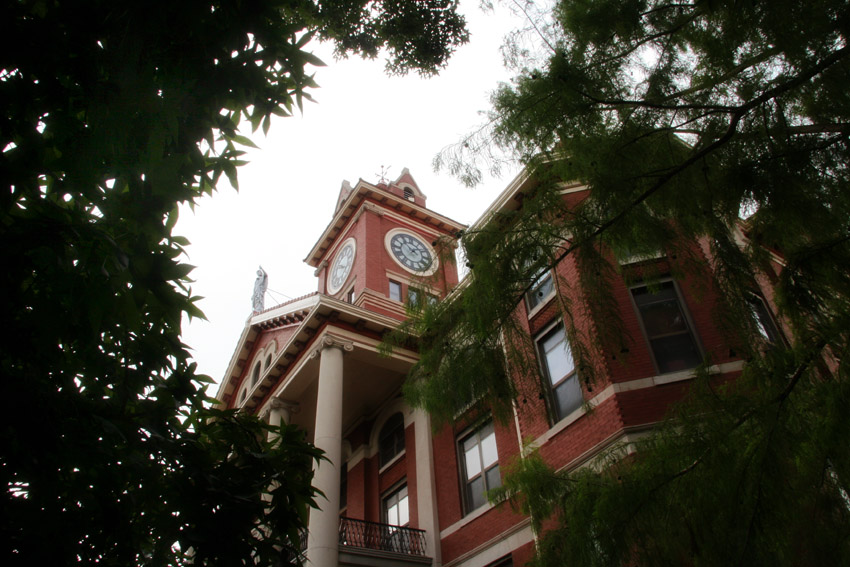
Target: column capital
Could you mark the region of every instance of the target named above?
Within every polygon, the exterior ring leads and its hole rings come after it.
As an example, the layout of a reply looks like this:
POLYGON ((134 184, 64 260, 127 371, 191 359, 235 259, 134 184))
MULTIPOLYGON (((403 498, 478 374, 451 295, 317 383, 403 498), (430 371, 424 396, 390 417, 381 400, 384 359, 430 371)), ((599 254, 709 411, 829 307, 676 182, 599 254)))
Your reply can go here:
POLYGON ((319 340, 310 356, 312 358, 318 357, 320 353, 327 348, 338 348, 346 352, 350 352, 354 350, 353 342, 345 339, 326 334, 319 340))
POLYGON ((273 410, 282 410, 289 413, 293 413, 300 405, 296 402, 290 402, 277 397, 272 397, 264 408, 260 415, 261 419, 266 419, 273 410))

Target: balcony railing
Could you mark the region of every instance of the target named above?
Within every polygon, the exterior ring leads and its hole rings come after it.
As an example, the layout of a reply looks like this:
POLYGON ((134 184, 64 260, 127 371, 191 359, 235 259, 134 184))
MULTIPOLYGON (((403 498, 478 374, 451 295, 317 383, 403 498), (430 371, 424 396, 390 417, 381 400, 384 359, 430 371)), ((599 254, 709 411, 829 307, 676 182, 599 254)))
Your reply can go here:
POLYGON ((339 531, 339 545, 368 549, 372 549, 416 556, 425 556, 425 531, 416 529, 347 518, 340 518, 339 531))

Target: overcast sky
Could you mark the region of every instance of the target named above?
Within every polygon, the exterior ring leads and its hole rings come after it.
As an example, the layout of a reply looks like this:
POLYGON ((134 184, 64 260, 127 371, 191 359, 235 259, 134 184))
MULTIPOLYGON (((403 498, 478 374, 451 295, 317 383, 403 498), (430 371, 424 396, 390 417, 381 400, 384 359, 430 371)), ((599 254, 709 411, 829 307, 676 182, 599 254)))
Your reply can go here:
POLYGON ((316 79, 321 87, 312 93, 317 104, 306 103, 303 115, 273 121, 268 137, 259 132, 251 138, 261 147, 246 156, 250 163, 239 170, 240 192, 234 191, 223 177, 215 196, 202 199, 194 212, 185 207, 174 233, 189 237, 188 263, 195 265, 193 292, 205 298, 198 303, 209 319, 184 324, 183 340, 192 348, 201 373, 209 374, 218 383, 222 378, 251 310, 251 295, 259 264, 269 273, 269 290, 264 303, 268 307, 317 290, 317 282, 312 269, 302 261, 331 219, 343 180, 378 182, 383 167, 388 169, 386 177, 392 181, 407 167, 428 199, 427 207, 467 225, 475 221, 516 173, 507 171, 501 179, 488 179, 480 188, 466 189, 446 173, 434 173, 431 163, 435 154, 484 122, 481 113, 489 108, 489 94, 499 82, 510 80, 499 51, 504 35, 520 24, 506 9, 497 7, 495 14, 480 12, 477 0, 461 1, 461 10, 467 17, 472 40, 455 54, 447 68, 434 78, 385 76, 382 61, 333 60, 328 46, 316 44, 314 50, 329 66, 316 69, 316 79))

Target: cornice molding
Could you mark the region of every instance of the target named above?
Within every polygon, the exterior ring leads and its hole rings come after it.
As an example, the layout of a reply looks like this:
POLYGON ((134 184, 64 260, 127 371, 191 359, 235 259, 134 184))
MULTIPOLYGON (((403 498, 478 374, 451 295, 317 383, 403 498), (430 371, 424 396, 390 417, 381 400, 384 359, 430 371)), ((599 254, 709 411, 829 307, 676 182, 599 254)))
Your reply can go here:
POLYGON ((354 348, 353 342, 345 339, 339 338, 329 334, 324 334, 318 341, 310 355, 310 358, 316 358, 324 350, 328 348, 338 348, 345 352, 351 352, 354 348))

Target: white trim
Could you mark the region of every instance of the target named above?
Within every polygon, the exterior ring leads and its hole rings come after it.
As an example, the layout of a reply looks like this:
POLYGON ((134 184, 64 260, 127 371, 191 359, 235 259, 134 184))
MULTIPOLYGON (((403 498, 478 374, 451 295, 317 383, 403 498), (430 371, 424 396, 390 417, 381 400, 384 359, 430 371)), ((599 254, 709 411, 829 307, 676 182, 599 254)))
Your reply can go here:
POLYGON ((380 475, 388 469, 403 457, 406 455, 406 445, 405 448, 394 456, 386 463, 379 468, 378 473, 380 475))
POLYGON ((357 449, 351 452, 351 454, 346 462, 347 464, 348 470, 350 470, 357 465, 367 457, 367 447, 365 444, 361 444, 357 449))
POLYGON ((618 264, 621 266, 625 266, 644 262, 654 260, 667 258, 667 255, 665 251, 660 248, 656 250, 644 253, 636 253, 621 257, 617 257, 618 264))
MULTIPOLYGON (((696 375, 693 369, 681 371, 610 384, 586 404, 593 409, 611 398, 617 393, 638 390, 693 379, 696 375)), ((540 447, 549 441, 567 427, 587 413, 586 407, 580 407, 555 424, 547 431, 532 441, 528 449, 540 447)), ((709 367, 708 372, 713 375, 717 375, 741 370, 744 365, 744 361, 734 361, 709 367)))
POLYGON ((286 303, 278 307, 268 311, 263 312, 250 319, 249 324, 254 325, 285 315, 289 314, 309 308, 319 303, 321 296, 315 293, 302 299, 290 303, 286 303))
POLYGON ((472 521, 473 521, 483 515, 490 510, 494 508, 493 504, 488 500, 485 504, 469 513, 456 522, 440 532, 440 538, 442 539, 454 533, 472 521))
POLYGON ((524 545, 534 541, 533 532, 530 523, 530 519, 526 518, 493 538, 465 553, 450 562, 446 563, 443 567, 484 567, 512 552, 524 545))
POLYGON ((562 195, 576 193, 588 190, 588 186, 585 184, 574 182, 564 182, 559 184, 561 188, 558 192, 562 195))

